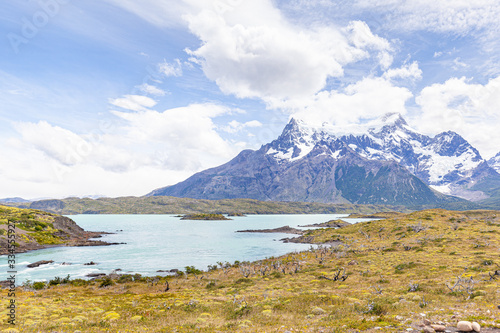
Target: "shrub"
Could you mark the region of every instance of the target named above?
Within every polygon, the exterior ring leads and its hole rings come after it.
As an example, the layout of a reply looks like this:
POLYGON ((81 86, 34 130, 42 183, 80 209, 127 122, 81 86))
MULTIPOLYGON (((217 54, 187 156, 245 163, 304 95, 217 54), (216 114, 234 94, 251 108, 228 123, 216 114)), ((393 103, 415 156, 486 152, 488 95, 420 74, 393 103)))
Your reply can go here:
POLYGON ((71 285, 76 287, 89 285, 91 282, 87 280, 81 279, 74 279, 69 282, 71 285))
POLYGON ((186 274, 191 274, 198 275, 202 273, 202 271, 197 269, 193 266, 186 266, 185 268, 186 274))
POLYGON ((99 287, 102 288, 114 285, 114 283, 112 279, 109 277, 107 276, 103 278, 101 284, 100 283, 99 287))
POLYGON ((123 274, 125 275, 120 275, 120 276, 117 281, 118 283, 122 283, 133 282, 135 277, 130 274, 123 274))
POLYGON ((32 286, 34 288, 32 289, 39 290, 44 289, 46 285, 45 282, 34 282, 32 286))
POLYGON ((49 286, 53 286, 61 284, 68 284, 70 281, 70 275, 68 274, 65 278, 55 277, 54 279, 50 280, 48 284, 49 286))

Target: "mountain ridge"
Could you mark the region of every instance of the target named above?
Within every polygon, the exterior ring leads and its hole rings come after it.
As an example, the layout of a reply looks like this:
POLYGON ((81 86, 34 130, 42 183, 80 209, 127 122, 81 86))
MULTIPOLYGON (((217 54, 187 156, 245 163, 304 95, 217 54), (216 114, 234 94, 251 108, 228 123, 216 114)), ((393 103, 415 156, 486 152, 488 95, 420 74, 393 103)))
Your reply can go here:
POLYGON ((312 201, 328 203, 350 203, 389 204, 413 206, 430 204, 439 205, 462 202, 459 198, 477 201, 486 199, 491 196, 483 190, 487 187, 480 186, 482 181, 496 179, 500 181, 500 177, 471 145, 457 133, 449 131, 430 137, 419 133, 410 127, 400 114, 389 114, 367 124, 340 128, 324 122, 321 126, 312 126, 299 119, 291 118, 278 138, 256 150, 246 150, 227 163, 198 173, 178 184, 157 189, 146 196, 162 195, 203 199, 250 198, 260 200, 299 201, 312 201))

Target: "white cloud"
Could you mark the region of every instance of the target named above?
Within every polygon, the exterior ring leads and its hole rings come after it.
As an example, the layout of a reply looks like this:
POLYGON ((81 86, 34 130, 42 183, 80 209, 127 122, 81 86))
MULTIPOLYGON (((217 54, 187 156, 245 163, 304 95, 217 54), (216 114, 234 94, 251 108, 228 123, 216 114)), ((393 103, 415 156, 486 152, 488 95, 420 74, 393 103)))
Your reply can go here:
POLYGON ((74 165, 81 161, 88 155, 91 148, 89 142, 84 139, 80 136, 72 132, 57 126, 52 126, 45 121, 41 121, 37 123, 19 123, 15 124, 15 128, 21 135, 24 142, 32 145, 38 150, 44 153, 49 157, 64 165, 74 165))
MULTIPOLYGON (((78 134, 43 121, 36 123, 20 122, 15 125, 20 136, 8 140, 5 145, 0 145, 0 155, 9 157, 8 161, 0 161, 0 196, 10 196, 15 195, 37 197, 97 194, 116 195, 142 195, 158 187, 179 182, 196 172, 225 163, 239 152, 242 147, 240 142, 233 143, 222 138, 218 133, 212 118, 232 114, 233 110, 223 106, 207 103, 187 106, 163 111, 144 110, 131 113, 111 111, 118 118, 110 131, 103 129, 90 133, 78 134)), ((258 121, 241 124, 245 127, 259 126, 258 121)))
POLYGON ((226 132, 231 133, 235 133, 240 131, 246 128, 253 128, 262 127, 263 125, 262 123, 256 120, 251 121, 243 123, 241 123, 235 120, 233 120, 226 126, 221 129, 225 131, 226 132))
POLYGON ((403 29, 408 31, 423 30, 428 30, 438 32, 450 32, 460 34, 465 34, 485 28, 499 27, 498 17, 500 17, 500 3, 495 0, 477 0, 473 1, 461 0, 446 0, 442 1, 428 0, 398 1, 392 0, 359 0, 352 6, 372 11, 385 13, 384 22, 379 22, 393 29, 403 29))
POLYGON ((415 124, 419 130, 432 135, 443 131, 452 130, 462 135, 486 157, 496 154, 500 149, 498 145, 500 141, 500 116, 498 109, 500 102, 500 76, 491 80, 486 84, 472 84, 465 78, 452 78, 441 84, 434 84, 423 89, 416 101, 422 110, 415 124))
POLYGON ((410 79, 414 80, 423 78, 422 77, 422 72, 420 68, 419 67, 417 62, 414 62, 410 64, 407 64, 399 68, 395 68, 387 70, 383 75, 384 78, 389 79, 410 79))
POLYGON ((167 92, 155 86, 145 83, 136 87, 144 93, 151 95, 159 96, 163 96, 167 94, 167 92))
POLYGON ((388 80, 381 78, 375 78, 366 78, 354 84, 347 86, 343 91, 323 91, 319 93, 312 98, 300 99, 296 99, 277 105, 291 111, 294 117, 301 119, 314 126, 320 126, 324 122, 328 122, 335 125, 342 126, 368 120, 377 118, 388 113, 396 112, 404 115, 406 111, 405 105, 406 101, 412 97, 412 93, 408 89, 395 86, 388 80))
POLYGON ((175 59, 173 63, 169 63, 165 61, 162 64, 161 62, 158 66, 160 74, 161 73, 168 77, 172 76, 174 77, 178 77, 182 76, 183 72, 182 71, 182 65, 179 59, 175 59))
POLYGON ((347 28, 341 29, 331 26, 300 27, 291 25, 268 0, 259 0, 245 3, 222 15, 211 10, 203 10, 199 14, 186 16, 191 32, 200 38, 202 44, 197 50, 188 50, 189 54, 200 64, 207 78, 216 82, 222 91, 227 94, 233 94, 240 98, 255 97, 263 99, 272 98, 286 99, 291 97, 312 95, 324 88, 329 77, 342 77, 344 65, 369 58, 373 55, 384 69, 392 63, 391 48, 387 41, 373 34, 364 22, 351 22, 347 28))
POLYGON ((372 33, 369 27, 365 22, 359 21, 352 21, 345 30, 347 33, 350 42, 357 48, 362 50, 363 49, 378 51, 380 51, 379 57, 381 68, 386 69, 392 64, 393 58, 391 54, 392 48, 389 42, 385 39, 375 35, 372 33))
POLYGON ((159 159, 153 163, 159 163, 167 168, 177 170, 197 170, 220 163, 235 153, 229 143, 222 139, 216 131, 212 118, 232 112, 229 108, 213 104, 194 104, 189 106, 172 109, 160 112, 150 110, 137 113, 129 113, 113 111, 115 115, 126 121, 127 125, 123 129, 126 134, 120 136, 120 141, 125 143, 129 147, 137 146, 142 151, 165 156, 162 160, 159 159))
POLYGON ((115 106, 125 109, 135 111, 142 111, 148 108, 154 107, 157 103, 156 101, 146 96, 136 95, 126 95, 122 98, 110 99, 109 103, 115 106))
POLYGON ((452 66, 454 70, 458 70, 462 69, 467 68, 470 66, 463 62, 462 62, 460 58, 458 57, 453 60, 453 66, 452 66))

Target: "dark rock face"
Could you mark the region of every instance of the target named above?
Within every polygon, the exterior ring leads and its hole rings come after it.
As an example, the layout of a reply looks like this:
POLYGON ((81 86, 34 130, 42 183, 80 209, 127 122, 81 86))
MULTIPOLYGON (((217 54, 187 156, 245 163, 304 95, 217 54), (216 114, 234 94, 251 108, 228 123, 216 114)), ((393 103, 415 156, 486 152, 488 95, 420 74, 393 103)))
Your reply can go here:
POLYGON ((361 158, 344 146, 345 156, 339 159, 323 154, 327 148, 319 147, 310 153, 307 158, 300 159, 292 163, 280 163, 265 153, 266 146, 257 151, 245 151, 227 164, 201 172, 176 185, 154 191, 151 195, 163 195, 201 199, 247 198, 261 200, 286 201, 300 201, 330 203, 354 203, 418 205, 439 202, 442 198, 421 181, 395 162, 368 160, 361 158))
POLYGON ((55 261, 50 260, 48 261, 44 260, 43 260, 30 264, 27 265, 28 268, 34 268, 38 267, 42 265, 53 263, 55 261))
POLYGON ((241 152, 236 158, 221 166, 203 171, 178 184, 153 191, 149 196, 162 195, 203 199, 221 199, 244 198, 279 201, 304 201, 309 202, 408 205, 438 204, 445 202, 461 200, 447 198, 429 187, 446 190, 448 194, 456 194, 466 198, 484 199, 485 193, 469 189, 485 179, 500 177, 481 157, 477 151, 459 135, 453 132, 442 133, 433 138, 418 133, 409 127, 400 115, 389 114, 375 126, 366 128, 363 133, 351 134, 337 134, 329 128, 312 128, 294 119, 290 121, 279 138, 255 151, 247 150, 241 152))
POLYGON ((54 228, 59 230, 61 235, 63 235, 67 238, 82 237, 86 236, 86 232, 72 220, 69 218, 62 216, 55 216, 53 224, 54 228))

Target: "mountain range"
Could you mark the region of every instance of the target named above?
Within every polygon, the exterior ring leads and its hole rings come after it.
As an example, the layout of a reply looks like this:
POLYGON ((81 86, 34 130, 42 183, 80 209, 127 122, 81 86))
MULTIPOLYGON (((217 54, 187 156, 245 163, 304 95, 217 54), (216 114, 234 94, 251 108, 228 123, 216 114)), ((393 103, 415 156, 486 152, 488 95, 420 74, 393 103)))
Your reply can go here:
POLYGON ((470 201, 479 202, 495 200, 500 188, 500 154, 488 161, 484 160, 476 149, 457 133, 450 131, 441 133, 433 137, 422 134, 411 128, 400 114, 388 114, 381 118, 363 125, 340 127, 327 123, 313 126, 301 120, 292 118, 278 138, 256 150, 245 150, 226 164, 200 172, 180 183, 155 190, 147 196, 157 196, 161 195, 202 199, 250 198, 260 200, 283 201, 299 201, 333 203, 380 204, 415 206, 431 205, 439 207, 453 205, 463 206, 470 201))

